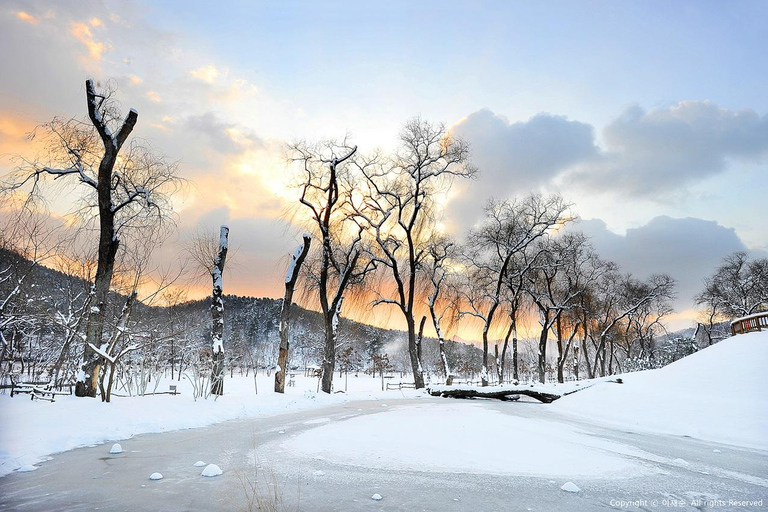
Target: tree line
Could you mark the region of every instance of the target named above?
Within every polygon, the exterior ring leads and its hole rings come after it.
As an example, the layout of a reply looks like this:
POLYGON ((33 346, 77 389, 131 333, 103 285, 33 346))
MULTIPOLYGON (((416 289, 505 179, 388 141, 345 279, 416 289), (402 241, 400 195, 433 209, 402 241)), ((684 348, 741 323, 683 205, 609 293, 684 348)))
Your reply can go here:
MULTIPOLYGON (((448 360, 446 332, 469 333, 482 342, 481 385, 520 379, 520 332, 535 333, 535 376, 541 383, 552 370, 561 383, 567 375, 592 378, 663 363, 657 342, 665 332, 663 320, 673 312, 674 278, 663 273, 640 278, 622 272, 615 263, 603 260, 575 226, 578 217, 559 195, 505 193, 485 204, 485 216, 460 238, 451 237, 441 225, 453 182, 476 178, 479 171, 471 163, 469 145, 442 126, 416 117, 405 124, 394 152, 364 152, 347 141, 296 142, 288 147, 289 160, 295 165, 297 198, 293 221, 307 231, 287 270, 280 325, 275 390, 282 391, 290 358, 289 327, 295 287, 299 293, 297 302, 321 313, 323 340, 318 354, 322 390, 330 394, 337 363, 349 369, 351 353, 341 350, 340 315, 365 308, 390 310, 403 320, 410 373, 417 388, 425 387, 425 327, 435 334, 440 372, 450 383, 457 371, 448 360)), ((90 79, 85 86, 87 119, 55 119, 41 126, 34 135, 42 139, 44 150, 39 159, 25 160, 2 182, 4 210, 15 212, 3 234, 3 244, 30 257, 33 265, 49 259, 78 273, 90 284, 87 290, 74 291, 67 310, 52 315, 61 335, 61 355, 77 345, 76 395, 108 399, 113 379, 133 352, 144 351, 147 344, 126 329, 139 303, 173 305, 182 299, 172 291, 181 273, 149 268, 150 254, 173 230, 172 197, 182 184, 177 167, 144 141, 129 138, 139 118, 135 109, 122 116, 111 83, 101 89, 90 79), (70 218, 84 229, 55 245, 44 199, 65 182, 80 190, 70 218), (139 300, 138 293, 151 278, 153 292, 139 300), (79 246, 84 254, 71 254, 79 246)), ((696 299, 706 312, 705 328, 711 343, 716 322, 728 317, 766 309, 766 259, 751 260, 742 252, 727 258, 696 299)), ((226 357, 223 274, 230 230, 223 225, 219 236, 197 238, 186 250, 212 282, 210 345, 199 353, 209 359, 212 372, 198 374, 215 394, 222 394, 226 357)), ((0 331, 4 358, 20 319, 12 313, 25 274, 10 266, 0 276, 8 290, 0 308, 0 331)))

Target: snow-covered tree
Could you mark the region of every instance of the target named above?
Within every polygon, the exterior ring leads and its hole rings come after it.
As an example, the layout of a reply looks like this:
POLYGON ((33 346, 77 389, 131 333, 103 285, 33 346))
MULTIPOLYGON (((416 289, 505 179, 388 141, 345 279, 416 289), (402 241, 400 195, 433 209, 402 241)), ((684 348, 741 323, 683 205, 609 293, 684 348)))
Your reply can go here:
POLYGON ((211 394, 218 395, 223 395, 223 380, 225 372, 224 333, 223 277, 229 246, 229 227, 222 225, 217 238, 212 232, 202 232, 195 236, 188 247, 188 251, 200 270, 210 277, 212 282, 212 291, 210 308, 211 318, 211 349, 212 359, 211 394))
POLYGON ((311 235, 305 234, 301 245, 297 247, 289 262, 285 278, 285 293, 281 308, 280 317, 280 326, 279 335, 280 339, 279 354, 276 373, 274 391, 284 394, 286 367, 288 361, 290 320, 293 297, 295 287, 298 280, 301 267, 309 251, 311 244, 311 235))
POLYGON ((122 234, 133 229, 160 222, 168 217, 172 207, 167 195, 178 183, 174 164, 167 163, 163 157, 136 140, 125 145, 138 120, 138 112, 132 108, 123 119, 118 106, 112 97, 115 90, 110 84, 101 92, 90 78, 85 84, 88 121, 56 118, 40 127, 37 134, 42 135, 45 151, 39 161, 24 161, 4 188, 8 190, 28 190, 31 198, 39 198, 45 190, 42 184, 46 179, 70 181, 79 186, 85 207, 78 209, 98 224, 97 270, 94 277, 83 347, 81 371, 77 381, 76 396, 96 397, 102 358, 92 347, 100 347, 103 342, 107 304, 122 234))
POLYGON ((750 260, 746 252, 737 252, 726 257, 713 275, 704 280, 704 288, 695 298, 696 303, 705 309, 707 319, 704 327, 710 345, 713 340, 713 328, 718 321, 729 320, 759 312, 768 310, 768 258, 762 258, 750 260))

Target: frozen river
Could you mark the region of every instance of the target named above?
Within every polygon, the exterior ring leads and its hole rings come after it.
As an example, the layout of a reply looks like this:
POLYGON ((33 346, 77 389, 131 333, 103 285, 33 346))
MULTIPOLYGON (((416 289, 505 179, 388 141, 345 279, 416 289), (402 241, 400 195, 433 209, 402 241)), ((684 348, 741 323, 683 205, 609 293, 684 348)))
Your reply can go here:
POLYGON ((465 401, 426 397, 408 400, 352 402, 309 411, 293 412, 266 418, 234 420, 203 428, 137 436, 121 442, 123 454, 109 455, 110 444, 59 453, 34 472, 13 474, 0 479, 0 509, 25 511, 120 510, 140 511, 228 510, 258 510, 256 500, 262 500, 262 510, 346 511, 369 510, 483 511, 532 510, 551 511, 632 510, 765 510, 768 506, 768 453, 680 437, 653 435, 615 429, 564 416, 542 404, 527 402, 465 401), (198 460, 219 465, 224 473, 219 477, 205 478, 194 464, 198 460), (574 493, 560 489, 570 481, 580 490, 574 493), (149 481, 149 475, 162 472, 163 480, 149 481), (258 498, 254 499, 250 488, 256 487, 258 498), (277 500, 282 502, 275 508, 267 508, 277 500))

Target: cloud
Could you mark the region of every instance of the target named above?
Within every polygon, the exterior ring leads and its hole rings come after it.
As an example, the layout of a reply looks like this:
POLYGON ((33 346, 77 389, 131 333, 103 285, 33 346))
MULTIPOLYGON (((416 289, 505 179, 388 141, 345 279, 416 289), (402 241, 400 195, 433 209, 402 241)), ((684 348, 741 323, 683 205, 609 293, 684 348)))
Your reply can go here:
POLYGON ((693 308, 693 296, 701 291, 703 279, 711 275, 724 257, 737 251, 746 250, 745 246, 734 229, 725 227, 716 222, 695 218, 674 218, 659 215, 641 227, 629 229, 624 236, 609 231, 604 221, 597 219, 583 220, 568 229, 579 230, 590 236, 592 243, 602 258, 618 263, 623 272, 629 272, 643 279, 655 273, 668 273, 678 281, 676 307, 679 312, 693 308))
POLYGON ((594 160, 598 154, 592 126, 559 116, 541 113, 526 121, 512 123, 486 108, 471 114, 451 129, 453 134, 469 142, 472 162, 480 169, 480 177, 460 192, 451 204, 452 218, 460 225, 478 220, 484 204, 489 197, 503 198, 526 193, 537 188, 572 166, 594 160))
POLYGON ((34 16, 28 13, 23 11, 20 11, 16 13, 16 17, 21 20, 31 24, 33 25, 37 25, 39 24, 39 20, 34 16))
POLYGON ((145 95, 152 102, 156 103, 160 103, 162 102, 162 98, 154 91, 147 91, 145 95))
POLYGON ((214 112, 206 112, 205 114, 194 116, 190 116, 186 121, 186 126, 193 131, 204 136, 208 140, 215 151, 226 154, 233 154, 242 152, 245 148, 262 146, 263 142, 257 135, 250 130, 236 124, 223 121, 214 112))
POLYGON ((219 77, 220 73, 216 67, 217 66, 211 65, 206 66, 190 71, 190 75, 197 79, 210 84, 214 82, 219 77))
POLYGON ((760 116, 752 109, 734 110, 723 109, 708 101, 685 101, 671 107, 646 111, 637 106, 630 107, 622 115, 605 127, 602 134, 607 148, 601 155, 600 161, 585 164, 567 177, 565 181, 589 189, 604 191, 610 190, 638 197, 646 197, 658 194, 669 196, 672 191, 725 171, 731 161, 758 162, 768 153, 768 116, 760 116))
POLYGON ((112 50, 111 45, 96 41, 90 28, 86 23, 74 22, 70 26, 70 33, 83 45, 88 49, 89 55, 95 59, 99 60, 105 52, 112 50))

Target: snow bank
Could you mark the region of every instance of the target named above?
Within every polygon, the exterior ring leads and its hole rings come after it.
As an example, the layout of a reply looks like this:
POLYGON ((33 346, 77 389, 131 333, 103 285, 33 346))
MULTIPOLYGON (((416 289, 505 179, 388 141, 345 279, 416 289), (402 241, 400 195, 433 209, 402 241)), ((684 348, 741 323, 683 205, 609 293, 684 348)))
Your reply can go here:
MULTIPOLYGON (((193 401, 190 384, 186 379, 181 381, 162 380, 158 391, 169 390, 169 384, 177 385, 181 394, 123 398, 113 396, 113 403, 102 403, 97 399, 76 398, 71 396, 58 397, 55 403, 29 400, 27 396, 0 395, 0 476, 44 461, 46 455, 57 453, 80 447, 126 439, 138 434, 161 432, 206 426, 230 419, 273 415, 288 411, 314 408, 352 400, 388 398, 387 401, 424 394, 413 390, 380 392, 380 379, 361 376, 357 378, 349 377, 349 393, 328 395, 316 392, 317 380, 299 375, 294 378, 296 386, 286 388, 286 395, 273 393, 274 376, 258 375, 259 395, 255 394, 253 377, 225 378, 225 394, 217 399, 193 401)), ((337 381, 334 385, 343 387, 343 381, 337 381)))
POLYGON ((729 338, 661 369, 625 374, 622 385, 607 384, 593 387, 557 400, 550 407, 563 413, 587 418, 592 421, 658 433, 689 436, 700 439, 755 448, 768 449, 768 392, 765 388, 766 369, 768 365, 768 332, 753 332, 729 338))

